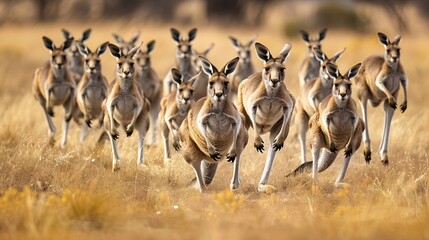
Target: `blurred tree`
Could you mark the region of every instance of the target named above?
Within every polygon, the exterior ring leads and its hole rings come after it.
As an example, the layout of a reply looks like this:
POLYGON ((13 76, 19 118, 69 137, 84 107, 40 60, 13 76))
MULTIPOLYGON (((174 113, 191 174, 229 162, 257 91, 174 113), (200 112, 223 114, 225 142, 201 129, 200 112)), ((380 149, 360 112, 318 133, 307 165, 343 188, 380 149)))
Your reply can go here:
POLYGON ((37 20, 40 21, 46 21, 55 19, 58 16, 59 8, 61 4, 62 0, 33 0, 36 6, 37 10, 37 20))
POLYGON ((400 32, 408 32, 409 28, 408 29, 408 25, 403 16, 404 16, 403 12, 404 6, 408 3, 416 2, 417 1, 421 1, 428 2, 428 0, 356 0, 359 2, 363 2, 380 6, 380 7, 386 11, 388 15, 392 16, 395 19, 397 27, 400 32))

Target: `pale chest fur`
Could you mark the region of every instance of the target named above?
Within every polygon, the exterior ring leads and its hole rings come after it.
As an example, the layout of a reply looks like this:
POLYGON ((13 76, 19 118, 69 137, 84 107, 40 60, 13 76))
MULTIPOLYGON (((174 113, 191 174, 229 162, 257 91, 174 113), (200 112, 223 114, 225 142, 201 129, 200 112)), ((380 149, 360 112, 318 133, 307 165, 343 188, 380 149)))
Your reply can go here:
POLYGON ((345 146, 349 139, 354 127, 353 125, 353 121, 356 116, 349 111, 342 109, 338 109, 329 115, 330 119, 329 130, 326 125, 322 123, 322 128, 325 135, 330 135, 331 139, 339 149, 345 146))
MULTIPOLYGON (((224 152, 228 151, 232 143, 233 135, 233 130, 230 117, 229 117, 223 113, 210 113, 208 117, 205 118, 206 129, 205 130, 207 138, 211 144, 218 148, 220 152, 224 152)), ((203 129, 203 125, 199 123, 199 131, 202 136, 204 131, 203 129)))
MULTIPOLYGON (((266 97, 258 101, 258 103, 256 107, 256 112, 255 121, 258 127, 262 133, 269 131, 283 116, 283 107, 284 107, 283 103, 274 98, 273 98, 266 97)), ((253 104, 251 103, 253 102, 249 101, 248 105, 253 104)))

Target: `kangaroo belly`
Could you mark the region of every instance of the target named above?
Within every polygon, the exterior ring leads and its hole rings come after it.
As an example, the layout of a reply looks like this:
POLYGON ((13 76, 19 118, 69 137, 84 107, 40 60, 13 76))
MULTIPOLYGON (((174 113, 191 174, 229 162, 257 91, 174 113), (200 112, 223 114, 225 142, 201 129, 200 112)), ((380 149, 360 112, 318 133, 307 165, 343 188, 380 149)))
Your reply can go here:
POLYGON ((270 100, 266 100, 261 103, 257 109, 255 121, 256 121, 256 124, 259 129, 260 133, 265 133, 271 130, 271 129, 283 116, 283 107, 280 103, 270 100))
POLYGON ((101 113, 102 109, 101 107, 103 102, 105 98, 104 90, 102 88, 96 87, 90 87, 86 92, 84 103, 88 113, 98 116, 101 113))
MULTIPOLYGON (((228 152, 232 144, 234 135, 231 123, 229 118, 228 118, 222 114, 215 114, 210 117, 207 124, 206 131, 206 136, 209 142, 215 147, 216 147, 223 156, 228 152)), ((198 140, 195 141, 201 150, 203 152, 208 155, 207 145, 202 131, 199 128, 198 133, 198 140)))
POLYGON ((136 108, 134 99, 132 97, 126 96, 118 96, 116 106, 114 114, 115 119, 122 123, 126 124, 130 122, 131 122, 132 119, 134 115, 135 108, 136 108))
POLYGON ((57 85, 52 88, 52 92, 50 96, 51 104, 54 105, 60 105, 64 104, 66 100, 70 97, 71 92, 70 90, 70 86, 66 85, 57 85))
POLYGON ((331 139, 339 149, 344 148, 347 143, 348 142, 353 131, 353 117, 350 113, 342 111, 337 111, 332 117, 331 123, 329 126, 329 131, 330 137, 331 139))

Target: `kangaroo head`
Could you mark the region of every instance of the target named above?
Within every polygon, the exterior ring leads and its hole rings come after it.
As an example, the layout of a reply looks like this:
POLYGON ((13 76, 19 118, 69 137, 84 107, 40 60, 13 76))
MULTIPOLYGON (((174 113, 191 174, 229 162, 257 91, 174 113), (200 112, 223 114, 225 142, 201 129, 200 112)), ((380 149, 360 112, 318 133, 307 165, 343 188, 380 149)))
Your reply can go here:
POLYGON ((95 74, 99 74, 101 71, 101 65, 100 56, 105 52, 107 48, 108 42, 106 42, 99 46, 95 52, 93 52, 85 45, 82 42, 78 42, 77 44, 79 52, 84 58, 84 71, 89 74, 91 75, 95 74))
POLYGON ((328 73, 327 66, 328 62, 329 63, 335 64, 336 62, 342 55, 345 50, 345 48, 343 48, 343 49, 336 53, 330 58, 328 58, 326 54, 321 50, 319 49, 313 49, 315 57, 320 63, 320 68, 319 72, 321 80, 325 82, 332 80, 328 73))
POLYGON ((64 68, 67 62, 66 54, 65 50, 67 50, 71 45, 73 41, 73 38, 68 39, 64 41, 64 42, 60 47, 56 47, 52 40, 45 36, 42 37, 43 41, 46 48, 50 50, 50 56, 51 54, 50 63, 51 67, 58 70, 64 68))
POLYGON ((123 54, 127 54, 130 50, 134 48, 140 36, 140 31, 137 31, 133 37, 128 41, 124 40, 122 37, 117 34, 112 34, 115 40, 118 44, 123 54))
POLYGON ((184 79, 184 77, 178 69, 174 68, 171 71, 173 82, 176 84, 177 88, 176 97, 176 101, 180 104, 178 105, 187 106, 193 101, 193 96, 195 85, 199 76, 199 74, 198 74, 187 80, 184 79))
POLYGON ((264 66, 262 72, 262 78, 264 82, 267 89, 274 89, 279 87, 283 83, 285 75, 285 69, 284 63, 286 59, 289 54, 292 47, 290 43, 286 43, 277 58, 273 58, 271 54, 267 47, 257 42, 255 45, 257 56, 264 62, 264 66))
POLYGON ((233 45, 235 46, 236 50, 241 62, 246 63, 250 63, 251 61, 251 48, 255 42, 255 41, 257 37, 256 34, 247 44, 243 44, 237 39, 231 36, 229 37, 233 45))
POLYGON ((378 37, 381 43, 384 45, 385 49, 385 60, 390 64, 396 64, 399 62, 400 58, 400 50, 399 43, 401 39, 401 35, 397 35, 392 42, 385 34, 384 34, 380 32, 379 31, 378 36, 378 37))
POLYGON ((214 46, 214 43, 210 43, 212 44, 205 50, 201 52, 197 51, 198 50, 193 50, 193 55, 192 53, 191 60, 192 64, 197 72, 198 72, 202 71, 201 60, 200 62, 199 56, 203 56, 203 57, 207 58, 208 53, 211 51, 214 46))
POLYGON ((137 63, 140 68, 150 67, 151 66, 150 55, 153 50, 155 46, 155 41, 153 40, 146 45, 146 50, 144 50, 140 49, 135 58, 136 63, 137 63))
POLYGON ((66 29, 62 29, 63 35, 66 40, 71 38, 74 39, 74 40, 71 45, 67 52, 68 55, 72 58, 80 58, 79 49, 78 51, 78 46, 77 46, 79 42, 82 43, 86 41, 90 36, 91 32, 91 29, 88 29, 83 32, 81 37, 80 39, 76 38, 73 37, 71 33, 67 30, 66 29))
POLYGON ((321 42, 326 36, 327 29, 326 28, 322 30, 321 30, 316 38, 312 38, 309 33, 303 30, 300 31, 301 36, 307 46, 307 53, 308 57, 312 58, 316 57, 314 55, 314 50, 317 49, 321 50, 321 42))
POLYGON ((336 65, 331 63, 327 64, 328 73, 334 80, 332 91, 332 94, 337 102, 340 103, 347 102, 351 96, 352 91, 351 88, 351 79, 356 76, 361 66, 361 63, 359 63, 350 68, 345 75, 342 75, 339 71, 336 65))
POLYGON ((192 47, 191 43, 195 38, 197 33, 197 29, 195 28, 191 29, 188 33, 188 37, 185 39, 183 38, 178 30, 174 28, 171 28, 170 30, 172 38, 177 44, 176 57, 179 61, 182 60, 189 60, 192 55, 192 47))
POLYGON ((111 53, 116 59, 117 60, 116 69, 116 74, 121 78, 126 79, 130 79, 134 76, 135 68, 135 61, 134 59, 138 52, 140 48, 141 44, 133 48, 125 54, 122 51, 119 47, 113 44, 109 43, 108 46, 111 53))
POLYGON ((208 97, 215 101, 219 102, 226 100, 228 95, 230 91, 230 81, 228 75, 232 73, 235 69, 240 58, 237 57, 228 62, 220 71, 208 60, 204 57, 200 56, 202 66, 205 73, 209 76, 208 85, 208 97))

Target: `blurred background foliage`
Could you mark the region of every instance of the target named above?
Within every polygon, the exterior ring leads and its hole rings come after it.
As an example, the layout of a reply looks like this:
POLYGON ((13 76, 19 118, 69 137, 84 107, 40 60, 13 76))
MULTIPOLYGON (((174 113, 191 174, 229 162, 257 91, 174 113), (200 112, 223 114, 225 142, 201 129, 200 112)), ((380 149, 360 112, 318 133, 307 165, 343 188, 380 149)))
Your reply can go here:
POLYGON ((354 31, 368 31, 373 29, 377 18, 373 15, 373 11, 368 12, 368 9, 378 9, 379 11, 376 15, 382 14, 386 15, 395 30, 404 33, 409 32, 413 27, 413 20, 407 19, 405 12, 411 8, 414 14, 426 24, 429 19, 429 0, 423 0, 155 0, 69 0, 0 0, 0 24, 15 23, 32 23, 62 21, 74 21, 79 22, 113 20, 168 23, 187 24, 205 23, 210 24, 232 24, 245 25, 249 27, 264 25, 275 22, 287 36, 295 36, 300 29, 328 27, 342 29, 350 29, 354 31))

